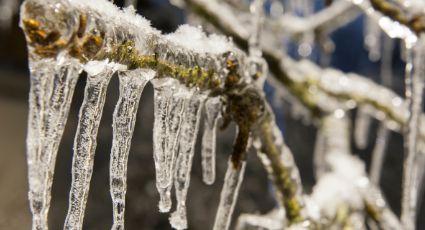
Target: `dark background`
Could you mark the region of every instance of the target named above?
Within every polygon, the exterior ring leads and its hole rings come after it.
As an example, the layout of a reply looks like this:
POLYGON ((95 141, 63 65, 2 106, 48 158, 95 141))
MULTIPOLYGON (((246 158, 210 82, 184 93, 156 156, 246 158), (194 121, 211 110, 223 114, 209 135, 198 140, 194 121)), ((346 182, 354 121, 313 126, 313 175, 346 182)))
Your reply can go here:
MULTIPOLYGON (((27 199, 27 186, 25 154, 25 142, 27 114, 27 101, 29 86, 26 47, 22 32, 17 25, 19 16, 15 16, 12 26, 0 29, 0 229, 30 229, 30 215, 27 199)), ((153 94, 153 87, 148 84, 143 93, 129 159, 128 184, 126 215, 126 229, 171 229, 168 223, 168 214, 160 214, 157 209, 158 195, 156 191, 154 177, 154 166, 152 154, 153 94)), ((109 158, 112 135, 112 115, 118 94, 118 78, 113 78, 108 90, 108 95, 99 132, 94 170, 84 224, 84 229, 110 229, 112 217, 112 209, 109 191, 109 158)), ((230 127, 227 131, 218 133, 217 180, 213 187, 202 184, 199 140, 197 146, 188 198, 188 216, 190 229, 208 229, 212 227, 218 202, 228 155, 233 141, 234 127, 230 127)), ((82 101, 85 82, 84 78, 79 79, 66 129, 58 155, 52 194, 52 203, 50 211, 50 229, 62 229, 68 203, 68 193, 71 177, 72 145, 77 122, 79 107, 82 101)), ((370 62, 363 47, 362 17, 333 33, 332 37, 336 44, 336 49, 332 57, 331 65, 346 72, 357 72, 378 80, 379 72, 379 63, 370 62)), ((286 140, 294 153, 306 191, 310 191, 314 181, 312 169, 312 154, 315 140, 316 130, 313 126, 301 121, 291 119, 287 110, 277 115, 284 127, 286 140)), ((245 178, 236 208, 236 216, 241 213, 265 213, 276 205, 269 191, 269 183, 266 175, 255 154, 250 154, 245 178)), ((401 135, 392 133, 382 176, 382 187, 392 208, 399 214, 403 148, 401 135)), ((174 31, 178 25, 185 22, 185 12, 172 6, 165 0, 139 1, 138 12, 152 21, 152 25, 166 33, 174 31)), ((399 57, 399 46, 394 53, 394 90, 400 94, 403 92, 403 64, 399 57)), ((353 145, 353 151, 368 163, 374 142, 377 124, 373 122, 368 147, 364 150, 356 149, 353 145)), ((418 219, 418 229, 425 229, 425 211, 423 206, 418 219)))

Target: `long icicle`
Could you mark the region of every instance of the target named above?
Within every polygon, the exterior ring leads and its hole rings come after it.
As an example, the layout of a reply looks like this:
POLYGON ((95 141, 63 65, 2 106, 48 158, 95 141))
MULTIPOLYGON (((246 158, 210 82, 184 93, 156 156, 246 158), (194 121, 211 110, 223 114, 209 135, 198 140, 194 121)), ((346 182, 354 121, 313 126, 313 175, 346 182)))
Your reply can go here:
POLYGON ((387 147, 388 140, 390 133, 388 129, 386 128, 384 124, 381 124, 378 129, 377 136, 374 149, 373 148, 372 156, 370 174, 371 182, 377 185, 379 185, 380 178, 383 164, 385 157, 386 145, 387 147))
POLYGON ((228 165, 224 181, 224 184, 221 193, 219 205, 216 214, 213 230, 225 230, 229 229, 234 208, 238 195, 240 186, 243 180, 243 176, 245 171, 246 165, 246 160, 242 161, 238 167, 235 167, 234 163, 230 157, 228 161, 228 165))
POLYGON ((207 100, 205 104, 205 114, 204 131, 202 139, 202 150, 201 152, 202 156, 203 182, 210 185, 214 183, 216 174, 216 130, 220 114, 221 105, 220 98, 216 97, 207 100))
MULTIPOLYGON (((365 20, 364 31, 365 35, 364 46, 368 51, 369 59, 372 61, 378 61, 381 57, 381 37, 382 33, 380 28, 378 24, 371 18, 367 17, 365 20)), ((369 109, 367 105, 359 107, 357 116, 355 121, 354 132, 354 139, 357 147, 361 149, 365 149, 368 144, 370 125, 372 119, 368 112, 369 109)))
POLYGON ((403 176, 402 205, 402 210, 401 219, 406 230, 415 230, 417 205, 418 190, 417 186, 417 178, 418 166, 416 161, 418 152, 417 149, 419 126, 420 128, 420 118, 422 111, 422 101, 424 81, 424 76, 425 72, 423 64, 425 60, 425 37, 421 36, 417 42, 413 43, 406 42, 407 55, 406 56, 406 99, 408 103, 410 113, 407 124, 404 136, 405 144, 405 156, 403 176))
POLYGON ((172 89, 172 96, 168 108, 166 118, 166 123, 167 139, 165 153, 166 163, 165 170, 166 168, 165 176, 167 183, 166 187, 163 188, 161 187, 158 188, 161 198, 159 204, 159 208, 161 212, 168 212, 171 208, 172 204, 171 195, 171 190, 173 186, 174 171, 178 148, 178 139, 180 135, 180 130, 183 119, 183 114, 186 101, 187 93, 187 89, 183 86, 176 84, 172 89))
POLYGON ((325 137, 323 128, 322 127, 318 129, 316 136, 315 144, 314 148, 313 159, 314 175, 316 179, 317 179, 323 175, 326 171, 326 164, 325 160, 326 154, 325 137))
POLYGON ((110 190, 113 203, 113 224, 112 229, 117 230, 124 230, 125 195, 127 188, 127 167, 128 159, 136 118, 140 97, 147 82, 154 77, 154 72, 150 70, 140 69, 135 70, 122 72, 119 73, 120 89, 120 96, 113 115, 113 136, 111 156, 110 167, 110 190))
POLYGON ((171 205, 170 192, 168 188, 173 182, 169 179, 171 174, 168 164, 167 149, 169 139, 167 135, 168 135, 167 125, 168 121, 168 112, 170 109, 170 104, 172 104, 173 86, 176 82, 175 80, 167 78, 162 78, 160 79, 155 79, 151 81, 154 87, 154 118, 153 141, 154 157, 156 176, 156 186, 160 196, 159 207, 160 212, 168 212, 171 205))
POLYGON ((190 174, 192 166, 192 162, 194 154, 196 137, 198 132, 200 116, 200 112, 205 96, 195 93, 189 97, 184 113, 184 119, 181 126, 178 149, 178 155, 176 161, 175 172, 175 176, 174 180, 176 193, 177 205, 176 211, 171 214, 170 221, 171 225, 178 230, 187 228, 186 203, 187 194, 190 181, 190 174))
MULTIPOLYGON (((381 122, 379 126, 376 139, 374 148, 372 154, 371 166, 370 173, 371 182, 377 185, 379 184, 382 167, 385 156, 386 147, 390 136, 390 132, 387 128, 385 123, 381 122)), ((381 67, 380 72, 382 85, 386 86, 391 88, 392 84, 392 57, 393 53, 394 41, 389 37, 384 35, 383 48, 383 54, 381 60, 381 67)))
POLYGON ((61 55, 54 59, 50 59, 38 61, 30 60, 31 85, 29 99, 28 131, 27 138, 27 152, 29 187, 29 195, 30 207, 33 215, 32 224, 32 229, 37 230, 48 229, 48 213, 50 205, 51 195, 51 190, 57 153, 67 119, 75 86, 78 79, 81 67, 76 60, 61 55))
POLYGON ((370 109, 368 105, 364 105, 366 106, 360 106, 358 109, 357 115, 355 120, 354 133, 354 139, 357 147, 361 149, 365 149, 366 148, 368 144, 369 136, 370 124, 372 119, 368 112, 370 109))
POLYGON ((97 143, 96 139, 105 101, 107 87, 112 76, 116 69, 116 65, 107 62, 91 61, 84 66, 87 73, 87 80, 83 102, 80 109, 79 120, 74 142, 74 153, 72 165, 72 179, 69 200, 68 212, 65 220, 64 229, 82 229, 84 213, 89 191, 91 177, 93 169, 93 161, 97 143))

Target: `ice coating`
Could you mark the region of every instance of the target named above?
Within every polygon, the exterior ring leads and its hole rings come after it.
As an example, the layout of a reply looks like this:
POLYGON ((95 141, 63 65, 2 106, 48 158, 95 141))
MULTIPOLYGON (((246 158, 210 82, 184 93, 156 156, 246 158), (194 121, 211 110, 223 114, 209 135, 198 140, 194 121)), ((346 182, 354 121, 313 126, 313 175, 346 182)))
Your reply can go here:
MULTIPOLYGON (((384 123, 380 123, 378 129, 377 135, 374 148, 372 154, 372 161, 370 171, 370 178, 372 183, 379 185, 380 177, 381 172, 383 163, 385 158, 385 154, 389 138, 390 138, 390 131, 386 128, 384 123)), ((392 79, 393 77, 392 68, 394 41, 387 36, 384 36, 383 41, 383 47, 380 73, 382 85, 392 88, 392 79)))
POLYGON ((202 148, 201 152, 202 156, 203 181, 207 184, 213 184, 215 180, 216 170, 216 131, 221 111, 221 105, 220 98, 215 97, 207 100, 205 104, 205 112, 204 131, 202 139, 202 148))
POLYGON ((110 169, 110 190, 113 203, 113 224, 112 229, 124 229, 125 196, 127 188, 127 170, 128 156, 130 149, 139 102, 143 90, 147 82, 154 77, 154 72, 150 70, 139 69, 119 73, 120 87, 120 95, 113 116, 113 135, 111 156, 110 169))
POLYGON ((58 149, 67 119, 73 94, 78 77, 81 71, 81 67, 77 60, 62 55, 54 59, 46 59, 38 61, 30 60, 30 70, 31 78, 29 100, 28 130, 27 139, 27 154, 29 186, 29 195, 30 207, 33 214, 32 227, 35 230, 48 229, 47 217, 50 205, 51 193, 55 164, 58 149))
POLYGON ((180 136, 180 130, 183 119, 183 114, 187 98, 189 96, 188 89, 184 86, 177 84, 172 87, 172 97, 171 97, 167 112, 167 119, 166 125, 167 137, 165 155, 167 159, 166 162, 166 168, 164 168, 165 179, 167 182, 166 188, 158 188, 160 196, 159 208, 161 212, 168 212, 171 208, 172 202, 170 196, 171 190, 173 186, 174 172, 176 159, 178 151, 178 140, 180 136))
POLYGON ((170 223, 176 229, 187 229, 186 204, 187 194, 190 181, 190 175, 192 167, 192 162, 194 154, 195 143, 199 127, 200 113, 205 98, 206 97, 195 92, 191 92, 192 95, 189 96, 186 103, 183 114, 183 121, 182 121, 178 146, 178 154, 174 171, 174 184, 176 193, 177 205, 176 210, 171 214, 170 223))
POLYGON ((369 59, 372 61, 378 61, 381 57, 382 56, 381 51, 382 53, 381 46, 381 40, 382 32, 377 23, 371 18, 367 18, 366 20, 365 18, 364 32, 365 36, 364 45, 366 49, 368 52, 369 59))
POLYGON ((317 133, 315 142, 313 159, 314 167, 314 174, 316 178, 318 178, 326 172, 326 164, 325 160, 326 152, 326 147, 325 136, 323 132, 323 128, 320 128, 317 133))
POLYGON ((69 200, 68 212, 65 220, 64 229, 81 229, 82 227, 85 208, 88 196, 93 167, 94 156, 97 144, 96 139, 105 101, 107 87, 112 76, 115 71, 122 67, 113 63, 109 63, 106 59, 106 61, 93 61, 86 64, 83 69, 87 72, 87 80, 83 102, 80 109, 78 125, 74 141, 74 152, 72 166, 72 179, 69 200))
POLYGON ((404 136, 405 154, 403 177, 402 206, 402 210, 401 219, 403 224, 407 230, 415 229, 417 206, 418 191, 417 184, 417 174, 420 166, 418 164, 418 155, 419 153, 417 148, 418 144, 420 122, 421 120, 423 91, 424 83, 424 79, 425 71, 422 63, 425 61, 425 39, 422 35, 418 42, 411 43, 407 40, 405 41, 407 54, 406 55, 406 61, 405 92, 410 114, 408 120, 404 136))
POLYGON ((370 108, 367 106, 361 106, 363 107, 359 107, 359 108, 355 122, 354 133, 354 139, 356 144, 358 148, 363 149, 367 148, 370 130, 370 124, 372 119, 370 115, 370 108))
POLYGON ((246 165, 245 161, 241 162, 239 167, 235 168, 231 158, 228 159, 228 165, 224 181, 224 184, 221 193, 220 200, 214 223, 213 230, 227 230, 229 229, 235 204, 237 199, 240 186, 243 180, 243 176, 245 171, 246 165))
MULTIPOLYGON (((164 78, 162 79, 155 79, 151 81, 154 87, 154 114, 155 112, 153 133, 154 139, 154 156, 156 175, 156 186, 160 195, 159 208, 161 212, 168 212, 171 207, 170 191, 172 184, 172 170, 173 164, 172 160, 174 159, 175 153, 173 152, 175 140, 171 140, 176 138, 178 135, 179 122, 178 119, 172 128, 169 122, 170 115, 178 115, 179 111, 171 111, 177 106, 173 92, 175 87, 176 81, 170 78, 164 78), (176 137, 173 138, 169 134, 171 133, 176 137)), ((182 103, 183 98, 179 97, 179 103, 182 103)))

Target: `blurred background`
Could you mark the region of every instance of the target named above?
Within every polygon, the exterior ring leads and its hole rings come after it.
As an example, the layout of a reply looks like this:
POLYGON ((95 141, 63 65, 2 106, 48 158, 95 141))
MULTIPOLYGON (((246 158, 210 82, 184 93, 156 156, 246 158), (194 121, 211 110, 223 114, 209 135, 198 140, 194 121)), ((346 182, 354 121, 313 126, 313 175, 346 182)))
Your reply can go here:
MULTIPOLYGON (((0 229, 30 229, 30 213, 27 200, 27 179, 26 174, 25 143, 27 120, 29 81, 27 62, 26 46, 22 31, 18 27, 18 15, 7 7, 9 0, 0 0, 0 229)), ((152 155, 153 89, 149 83, 143 93, 129 159, 128 186, 126 212, 126 229, 171 229, 168 223, 168 214, 160 214, 157 209, 158 195, 155 187, 154 164, 152 155)), ((94 168, 84 224, 84 229, 110 229, 112 222, 112 209, 109 191, 109 158, 112 136, 112 115, 118 95, 118 79, 114 77, 108 89, 107 98, 99 132, 94 168)), ((188 198, 188 216, 190 229, 210 229, 213 223, 223 180, 227 157, 230 152, 233 141, 234 126, 218 134, 217 179, 214 185, 210 186, 203 184, 201 176, 200 145, 197 146, 188 198)), ((50 212, 50 229, 62 229, 68 205, 68 194, 71 178, 72 146, 77 123, 79 108, 82 101, 85 82, 85 78, 80 78, 75 92, 70 114, 58 155, 52 193, 52 202, 50 212)), ((369 60, 368 53, 364 48, 363 17, 359 17, 351 23, 331 34, 336 48, 330 60, 330 65, 345 72, 356 72, 370 77, 378 81, 380 64, 369 60)), ((312 162, 316 131, 312 124, 298 119, 292 119, 289 111, 274 102, 280 125, 285 134, 286 140, 293 152, 307 192, 311 191, 314 182, 312 162)), ((255 155, 250 153, 246 173, 236 208, 235 217, 242 213, 265 213, 275 206, 266 174, 255 155)), ((400 213, 400 194, 403 154, 402 135, 392 133, 390 139, 382 177, 382 188, 391 206, 396 213, 400 213)), ((174 31, 180 24, 185 23, 186 12, 173 6, 166 0, 144 0, 138 2, 137 11, 151 21, 153 26, 166 33, 174 31)), ((400 46, 397 44, 393 54, 394 90, 401 95, 403 91, 403 74, 404 64, 400 58, 400 46)), ((372 122, 367 149, 359 150, 353 144, 353 152, 361 157, 369 168, 370 156, 376 135, 377 122, 372 122)), ((425 209, 422 205, 418 220, 418 229, 425 229, 425 209)), ((268 97, 273 98, 273 88, 266 86, 268 97)), ((123 1, 116 1, 116 5, 123 5, 123 1)))

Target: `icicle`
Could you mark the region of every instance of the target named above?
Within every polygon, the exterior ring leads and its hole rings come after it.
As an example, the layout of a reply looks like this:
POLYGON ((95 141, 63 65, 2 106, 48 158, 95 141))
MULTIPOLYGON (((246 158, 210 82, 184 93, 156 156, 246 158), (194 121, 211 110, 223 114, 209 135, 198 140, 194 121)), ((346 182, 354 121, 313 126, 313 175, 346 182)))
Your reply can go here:
POLYGON ((259 46, 260 44, 261 29, 264 15, 263 4, 264 6, 264 0, 253 0, 250 5, 250 9, 252 16, 252 18, 253 30, 249 39, 249 52, 250 56, 259 57, 261 57, 261 52, 262 52, 259 46))
POLYGON ((359 107, 357 116, 355 121, 354 134, 354 139, 356 144, 358 148, 363 149, 367 148, 369 137, 369 132, 371 120, 369 109, 370 111, 370 109, 367 105, 365 106, 361 106, 359 107))
POLYGON ((7 29, 12 25, 12 21, 13 17, 16 12, 18 8, 19 2, 18 0, 0 0, 0 13, 1 11, 0 18, 0 28, 4 28, 7 29))
MULTIPOLYGON (((417 184, 418 192, 417 203, 420 204, 422 204, 424 196, 425 184, 425 151, 424 146, 425 148, 425 143, 422 141, 420 141, 418 148, 418 158, 417 163, 418 167, 417 178, 417 184)), ((417 212, 419 212, 421 206, 419 205, 417 207, 417 212)))
POLYGON ((171 207, 171 203, 170 192, 172 184, 173 173, 172 169, 174 164, 176 152, 176 140, 179 131, 181 116, 180 114, 183 107, 184 97, 181 89, 177 89, 177 94, 175 87, 180 84, 176 80, 169 78, 164 78, 160 79, 156 79, 152 81, 155 90, 154 101, 154 110, 155 114, 154 123, 154 156, 156 172, 156 186, 160 195, 159 208, 160 212, 168 212, 171 207))
POLYGON ((172 98, 170 99, 170 103, 168 107, 167 116, 166 120, 167 120, 166 126, 167 134, 166 151, 165 153, 167 169, 166 173, 167 185, 165 188, 159 188, 161 198, 159 206, 161 212, 168 212, 171 208, 172 203, 170 195, 171 190, 173 185, 174 171, 175 163, 178 149, 177 148, 178 140, 180 133, 180 129, 183 118, 183 112, 187 95, 188 97, 187 88, 178 84, 176 84, 171 88, 172 92, 172 98))
POLYGON ((381 81, 383 85, 391 88, 392 86, 392 80, 393 76, 392 71, 393 53, 394 47, 394 40, 387 36, 384 36, 383 42, 383 55, 381 61, 381 66, 380 71, 381 81))
POLYGON ((408 103, 410 113, 404 137, 405 143, 405 156, 403 180, 402 203, 402 213, 401 218, 403 224, 407 230, 411 230, 415 229, 416 219, 416 210, 418 193, 418 188, 416 187, 418 168, 417 162, 418 154, 417 148, 419 127, 420 127, 420 119, 422 111, 422 101, 425 71, 423 64, 425 60, 425 37, 421 36, 419 41, 412 43, 406 42, 407 55, 406 56, 406 100, 408 103))
POLYGON ((384 159, 387 143, 388 143, 389 131, 385 126, 381 124, 378 131, 377 136, 377 137, 374 149, 372 153, 372 160, 370 174, 371 182, 376 184, 378 185, 380 180, 380 176, 384 159))
POLYGON ((319 129, 316 135, 316 140, 314 150, 313 160, 314 164, 314 172, 316 179, 317 179, 326 172, 326 164, 325 157, 326 155, 325 136, 322 129, 319 129))
POLYGON ((220 113, 221 105, 220 98, 216 97, 217 98, 212 98, 206 101, 205 106, 205 117, 206 115, 204 126, 204 131, 202 139, 202 158, 203 180, 205 183, 210 185, 214 183, 216 173, 215 169, 216 159, 216 130, 219 118, 221 117, 220 113))
POLYGON ((74 90, 81 68, 76 60, 61 55, 54 59, 47 59, 39 61, 30 60, 31 85, 29 99, 28 131, 27 138, 27 152, 29 187, 29 197, 30 205, 33 216, 32 228, 37 230, 48 229, 47 220, 51 197, 51 189, 57 152, 67 119, 74 90))
POLYGON ((382 33, 380 28, 378 24, 372 18, 368 17, 366 17, 364 26, 365 30, 364 32, 365 36, 364 44, 366 49, 369 53, 369 59, 372 61, 378 61, 381 57, 381 37, 382 33))
POLYGON ((241 162, 240 166, 236 168, 230 157, 228 161, 228 165, 224 181, 224 184, 221 192, 220 201, 216 215, 213 230, 225 230, 229 229, 230 223, 234 208, 237 198, 239 189, 242 182, 245 169, 246 165, 246 161, 241 162))
MULTIPOLYGON (((378 130, 374 149, 372 153, 372 161, 371 165, 370 174, 371 182, 377 185, 379 184, 382 167, 385 156, 386 147, 390 133, 386 127, 384 123, 380 123, 378 130)), ((392 59, 393 49, 394 43, 392 39, 387 36, 384 36, 383 51, 383 55, 381 61, 381 79, 382 85, 386 86, 391 88, 392 84, 392 59)))
POLYGON ((96 146, 96 140, 98 129, 102 114, 106 95, 106 90, 109 82, 118 65, 111 63, 107 61, 91 61, 84 66, 87 73, 87 81, 85 89, 84 99, 80 109, 79 120, 74 142, 74 151, 72 167, 72 179, 69 200, 69 204, 68 211, 65 222, 64 229, 81 229, 82 227, 84 213, 87 200, 90 183, 93 167, 93 163, 96 146))
POLYGON ((125 196, 127 187, 126 181, 127 179, 127 165, 130 148, 140 97, 147 82, 154 77, 154 72, 150 70, 140 69, 129 71, 119 73, 120 87, 120 96, 113 115, 113 136, 110 169, 110 190, 113 203, 113 224, 112 229, 124 229, 125 196))
POLYGON ((184 114, 180 134, 178 148, 179 152, 176 161, 175 172, 175 176, 174 180, 176 193, 177 205, 176 211, 171 214, 170 221, 172 226, 177 229, 187 229, 186 206, 186 200, 190 179, 190 175, 195 144, 198 131, 200 116, 200 109, 205 98, 204 96, 194 93, 188 100, 183 113, 184 114))

